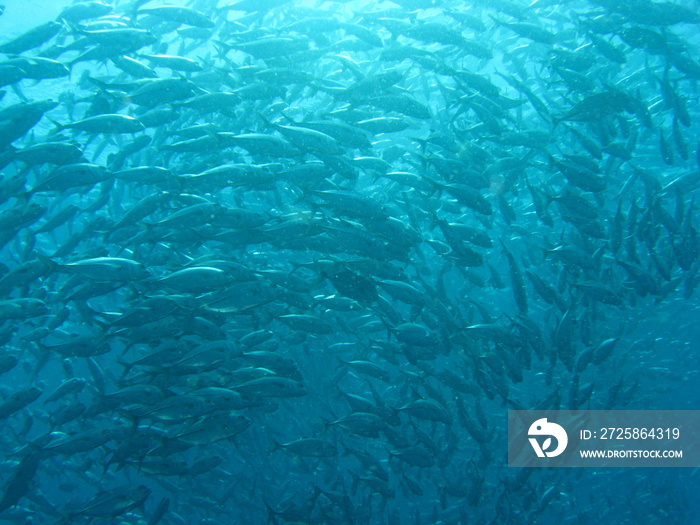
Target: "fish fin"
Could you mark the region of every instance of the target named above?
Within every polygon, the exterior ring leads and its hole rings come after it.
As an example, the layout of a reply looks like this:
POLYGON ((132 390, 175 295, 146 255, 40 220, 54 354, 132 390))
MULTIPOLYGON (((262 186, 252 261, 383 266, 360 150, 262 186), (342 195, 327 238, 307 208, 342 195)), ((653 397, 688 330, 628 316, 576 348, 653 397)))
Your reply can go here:
POLYGON ((273 446, 267 453, 268 456, 279 450, 283 448, 283 447, 277 440, 273 439, 272 438, 273 446))
POLYGON ((261 119, 266 127, 275 128, 275 125, 268 119, 259 111, 256 110, 255 112, 257 116, 261 119))
POLYGON ((501 237, 499 237, 499 241, 503 249, 503 251, 506 255, 510 254, 510 252, 507 247, 505 243, 501 237))
POLYGON ((281 110, 278 112, 290 122, 294 125, 299 125, 299 123, 285 113, 283 113, 285 112, 281 110))
POLYGON ((11 88, 15 93, 18 97, 18 98, 24 102, 28 102, 29 100, 26 96, 21 89, 21 88, 18 83, 15 83, 10 86, 11 88))
POLYGON ((44 117, 57 127, 48 134, 50 135, 54 135, 66 129, 66 125, 63 125, 54 120, 50 117, 46 115, 44 115, 44 117))

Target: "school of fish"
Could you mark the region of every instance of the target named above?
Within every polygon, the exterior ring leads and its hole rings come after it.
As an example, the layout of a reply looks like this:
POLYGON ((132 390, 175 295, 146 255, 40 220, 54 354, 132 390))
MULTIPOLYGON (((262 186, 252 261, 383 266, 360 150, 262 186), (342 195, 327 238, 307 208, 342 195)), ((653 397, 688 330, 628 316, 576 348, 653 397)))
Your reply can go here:
POLYGON ((508 469, 505 420, 509 409, 592 409, 661 408, 669 391, 690 404, 696 399, 698 360, 691 357, 700 257, 695 196, 699 186, 700 7, 696 0, 421 0, 301 2, 297 0, 96 1, 69 4, 57 18, 0 41, 0 421, 0 523, 254 524, 259 523, 370 524, 691 523, 697 480, 611 471, 508 469), (689 342, 673 356, 654 349, 684 332, 689 342))

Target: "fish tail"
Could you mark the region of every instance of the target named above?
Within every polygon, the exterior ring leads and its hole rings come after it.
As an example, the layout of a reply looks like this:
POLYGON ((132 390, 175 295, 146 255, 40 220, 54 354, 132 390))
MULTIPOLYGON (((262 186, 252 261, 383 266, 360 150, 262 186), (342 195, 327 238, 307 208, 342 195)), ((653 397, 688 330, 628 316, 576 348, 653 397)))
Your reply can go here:
MULTIPOLYGON (((11 85, 11 88, 18 97, 18 98, 24 102, 28 102, 29 101, 28 97, 24 94, 20 87, 18 83, 16 83, 11 85)), ((39 80, 37 80, 38 84, 39 80)))
POLYGON ((57 126, 48 134, 51 135, 55 135, 60 132, 66 129, 66 125, 63 125, 54 120, 50 117, 45 115, 44 118, 45 118, 51 122, 55 126, 57 126))
POLYGON ((267 455, 269 456, 279 450, 283 448, 283 447, 277 440, 273 439, 272 438, 273 444, 272 448, 268 451, 267 455))
POLYGON ((275 128, 275 125, 268 119, 259 111, 256 110, 255 112, 259 118, 263 121, 264 125, 267 127, 275 128))

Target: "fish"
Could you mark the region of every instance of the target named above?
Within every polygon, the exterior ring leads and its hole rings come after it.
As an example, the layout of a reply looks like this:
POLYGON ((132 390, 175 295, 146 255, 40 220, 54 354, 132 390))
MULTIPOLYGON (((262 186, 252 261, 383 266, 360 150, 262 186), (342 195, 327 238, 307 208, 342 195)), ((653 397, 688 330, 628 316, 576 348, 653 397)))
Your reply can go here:
POLYGON ((40 456, 37 454, 28 454, 21 459, 8 482, 0 502, 0 512, 6 511, 17 504, 19 500, 25 496, 29 491, 30 485, 35 475, 40 463, 40 456))
POLYGON ((100 518, 115 518, 131 509, 142 505, 152 492, 149 488, 141 485, 123 485, 113 489, 99 493, 95 497, 76 513, 71 514, 71 519, 79 517, 100 518))
POLYGON ((15 391, 0 404, 0 419, 4 420, 16 412, 22 409, 37 399, 42 394, 42 390, 37 387, 29 387, 27 388, 15 391))
POLYGON ((683 472, 658 492, 633 472, 623 487, 615 477, 581 475, 580 483, 568 483, 536 470, 505 472, 506 410, 544 409, 611 410, 657 406, 688 409, 695 364, 684 349, 693 348, 700 249, 697 231, 697 40, 692 32, 700 20, 687 1, 519 0, 352 2, 305 4, 292 0, 166 2, 91 0, 39 9, 30 2, 5 6, 0 50, 0 438, 3 466, 0 512, 10 522, 257 523, 384 523, 545 522, 599 514, 616 523, 635 522, 641 514, 680 523, 693 521, 692 479, 683 472), (585 491, 615 495, 635 505, 611 505, 585 491))
POLYGON ((143 14, 160 18, 169 21, 200 28, 208 29, 214 27, 215 23, 210 17, 193 9, 179 6, 167 5, 168 6, 137 7, 137 14, 143 14))
POLYGON ((0 45, 0 52, 7 54, 12 54, 17 55, 29 51, 46 43, 59 33, 63 27, 61 23, 52 20, 32 28, 28 31, 16 37, 11 40, 0 45))
POLYGON ((338 454, 336 447, 329 443, 319 439, 307 438, 303 438, 298 440, 293 441, 283 444, 278 444, 277 447, 287 450, 300 457, 312 457, 316 458, 327 457, 332 457, 338 454))
POLYGON ((528 310, 528 300, 523 277, 519 267, 515 258, 505 244, 502 239, 500 241, 509 264, 512 289, 516 304, 522 314, 527 314, 528 310))

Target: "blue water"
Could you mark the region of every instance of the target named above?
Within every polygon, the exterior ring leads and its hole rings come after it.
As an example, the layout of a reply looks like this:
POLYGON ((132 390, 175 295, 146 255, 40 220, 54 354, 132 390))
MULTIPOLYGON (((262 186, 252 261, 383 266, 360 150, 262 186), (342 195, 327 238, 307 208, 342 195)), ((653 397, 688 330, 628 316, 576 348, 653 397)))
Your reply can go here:
POLYGON ((696 523, 696 468, 518 469, 507 466, 508 409, 695 410, 700 402, 697 319, 698 242, 695 195, 700 181, 697 2, 403 1, 391 2, 171 2, 190 11, 157 12, 160 2, 85 3, 85 18, 67 2, 6 2, 0 21, 1 46, 54 19, 56 33, 17 52, 6 47, 0 66, 1 236, 0 333, 7 370, 0 375, 1 522, 14 523, 563 523, 696 523), (31 78, 32 57, 51 58, 70 70, 54 78, 31 78), (76 156, 44 159, 30 149, 53 141, 76 156), (616 338, 611 354, 596 363, 597 346, 616 338), (122 55, 141 62, 139 72, 117 64, 122 55), (54 100, 32 116, 32 102, 54 100), (104 114, 136 118, 107 123, 104 114), (154 111, 173 112, 156 122, 154 111))

